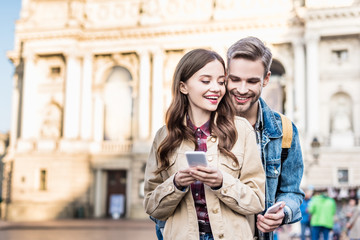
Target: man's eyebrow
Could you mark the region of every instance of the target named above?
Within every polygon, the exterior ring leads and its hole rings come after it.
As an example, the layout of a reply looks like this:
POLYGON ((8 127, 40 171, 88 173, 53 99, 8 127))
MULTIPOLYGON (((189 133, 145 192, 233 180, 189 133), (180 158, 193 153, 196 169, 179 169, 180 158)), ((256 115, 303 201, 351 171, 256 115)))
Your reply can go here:
POLYGON ((241 78, 235 75, 230 74, 229 73, 228 78, 238 79, 242 79, 241 78))
MULTIPOLYGON (((257 77, 252 77, 244 80, 248 81, 261 81, 261 78, 257 77)), ((242 80, 242 78, 238 76, 230 74, 229 76, 228 74, 228 78, 232 79, 241 80, 242 80)))
POLYGON ((253 77, 246 80, 250 81, 261 81, 261 78, 257 77, 253 77))

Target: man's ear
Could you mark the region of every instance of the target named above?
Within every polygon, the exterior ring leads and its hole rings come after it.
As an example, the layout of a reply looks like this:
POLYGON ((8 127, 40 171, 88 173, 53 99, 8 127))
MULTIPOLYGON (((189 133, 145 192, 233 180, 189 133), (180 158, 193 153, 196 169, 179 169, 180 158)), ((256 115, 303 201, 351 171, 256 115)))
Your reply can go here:
POLYGON ((263 87, 265 87, 269 82, 271 74, 271 70, 270 72, 269 70, 266 76, 263 81, 263 87))
POLYGON ((180 81, 180 92, 184 94, 185 95, 189 94, 188 93, 187 87, 185 83, 182 81, 180 81))

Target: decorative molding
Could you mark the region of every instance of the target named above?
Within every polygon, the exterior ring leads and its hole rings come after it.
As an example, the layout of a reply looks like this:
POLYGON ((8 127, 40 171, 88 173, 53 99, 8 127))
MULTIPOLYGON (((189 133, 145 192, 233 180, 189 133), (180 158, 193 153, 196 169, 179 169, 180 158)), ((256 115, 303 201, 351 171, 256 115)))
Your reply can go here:
POLYGON ((319 9, 311 10, 313 9, 308 10, 304 17, 306 22, 311 21, 322 21, 332 19, 332 20, 339 19, 346 19, 351 18, 355 19, 360 17, 360 7, 347 7, 345 8, 339 8, 323 9, 319 9))
POLYGON ((274 29, 284 28, 285 29, 296 27, 302 27, 302 22, 296 18, 279 18, 277 19, 250 19, 238 22, 239 21, 216 22, 182 25, 164 25, 152 27, 140 28, 142 27, 131 28, 102 30, 88 29, 74 29, 52 30, 38 30, 34 29, 34 31, 26 30, 28 31, 17 31, 17 36, 24 41, 33 40, 49 39, 70 38, 76 39, 80 41, 94 41, 104 39, 108 40, 117 39, 130 39, 159 38, 172 36, 215 33, 217 34, 229 32, 235 32, 243 30, 274 29))

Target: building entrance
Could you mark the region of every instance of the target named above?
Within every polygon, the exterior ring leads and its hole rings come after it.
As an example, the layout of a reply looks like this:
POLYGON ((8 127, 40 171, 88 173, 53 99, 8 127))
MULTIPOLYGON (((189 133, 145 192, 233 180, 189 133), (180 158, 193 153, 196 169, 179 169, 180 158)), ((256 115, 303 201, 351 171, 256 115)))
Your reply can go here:
POLYGON ((126 170, 110 170, 108 171, 107 172, 107 185, 106 208, 106 215, 109 217, 124 217, 126 213, 126 180, 127 174, 126 170))

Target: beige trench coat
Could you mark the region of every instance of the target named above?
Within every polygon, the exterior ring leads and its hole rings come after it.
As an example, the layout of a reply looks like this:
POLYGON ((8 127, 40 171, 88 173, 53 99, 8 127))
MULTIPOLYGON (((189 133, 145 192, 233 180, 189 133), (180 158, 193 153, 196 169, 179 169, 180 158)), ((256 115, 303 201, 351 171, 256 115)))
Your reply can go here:
MULTIPOLYGON (((218 140, 214 137, 208 137, 206 155, 209 166, 219 168, 223 175, 223 185, 219 190, 213 190, 205 184, 205 193, 209 218, 214 239, 227 239, 246 240, 253 239, 252 227, 246 217, 253 219, 253 215, 260 212, 264 209, 265 195, 265 175, 256 143, 254 131, 248 121, 236 116, 235 122, 238 133, 238 139, 232 150, 239 162, 239 167, 229 158, 218 152, 218 140)), ((188 168, 185 152, 194 150, 194 144, 189 142, 183 142, 170 158, 170 167, 156 176, 154 172, 158 167, 158 162, 156 154, 159 145, 168 133, 164 125, 156 134, 148 160, 145 173, 145 192, 144 207, 148 214, 160 220, 167 220, 164 231, 164 239, 183 239, 192 240, 199 239, 197 216, 190 187, 183 191, 177 189, 174 184, 174 176, 179 169, 188 168)))

